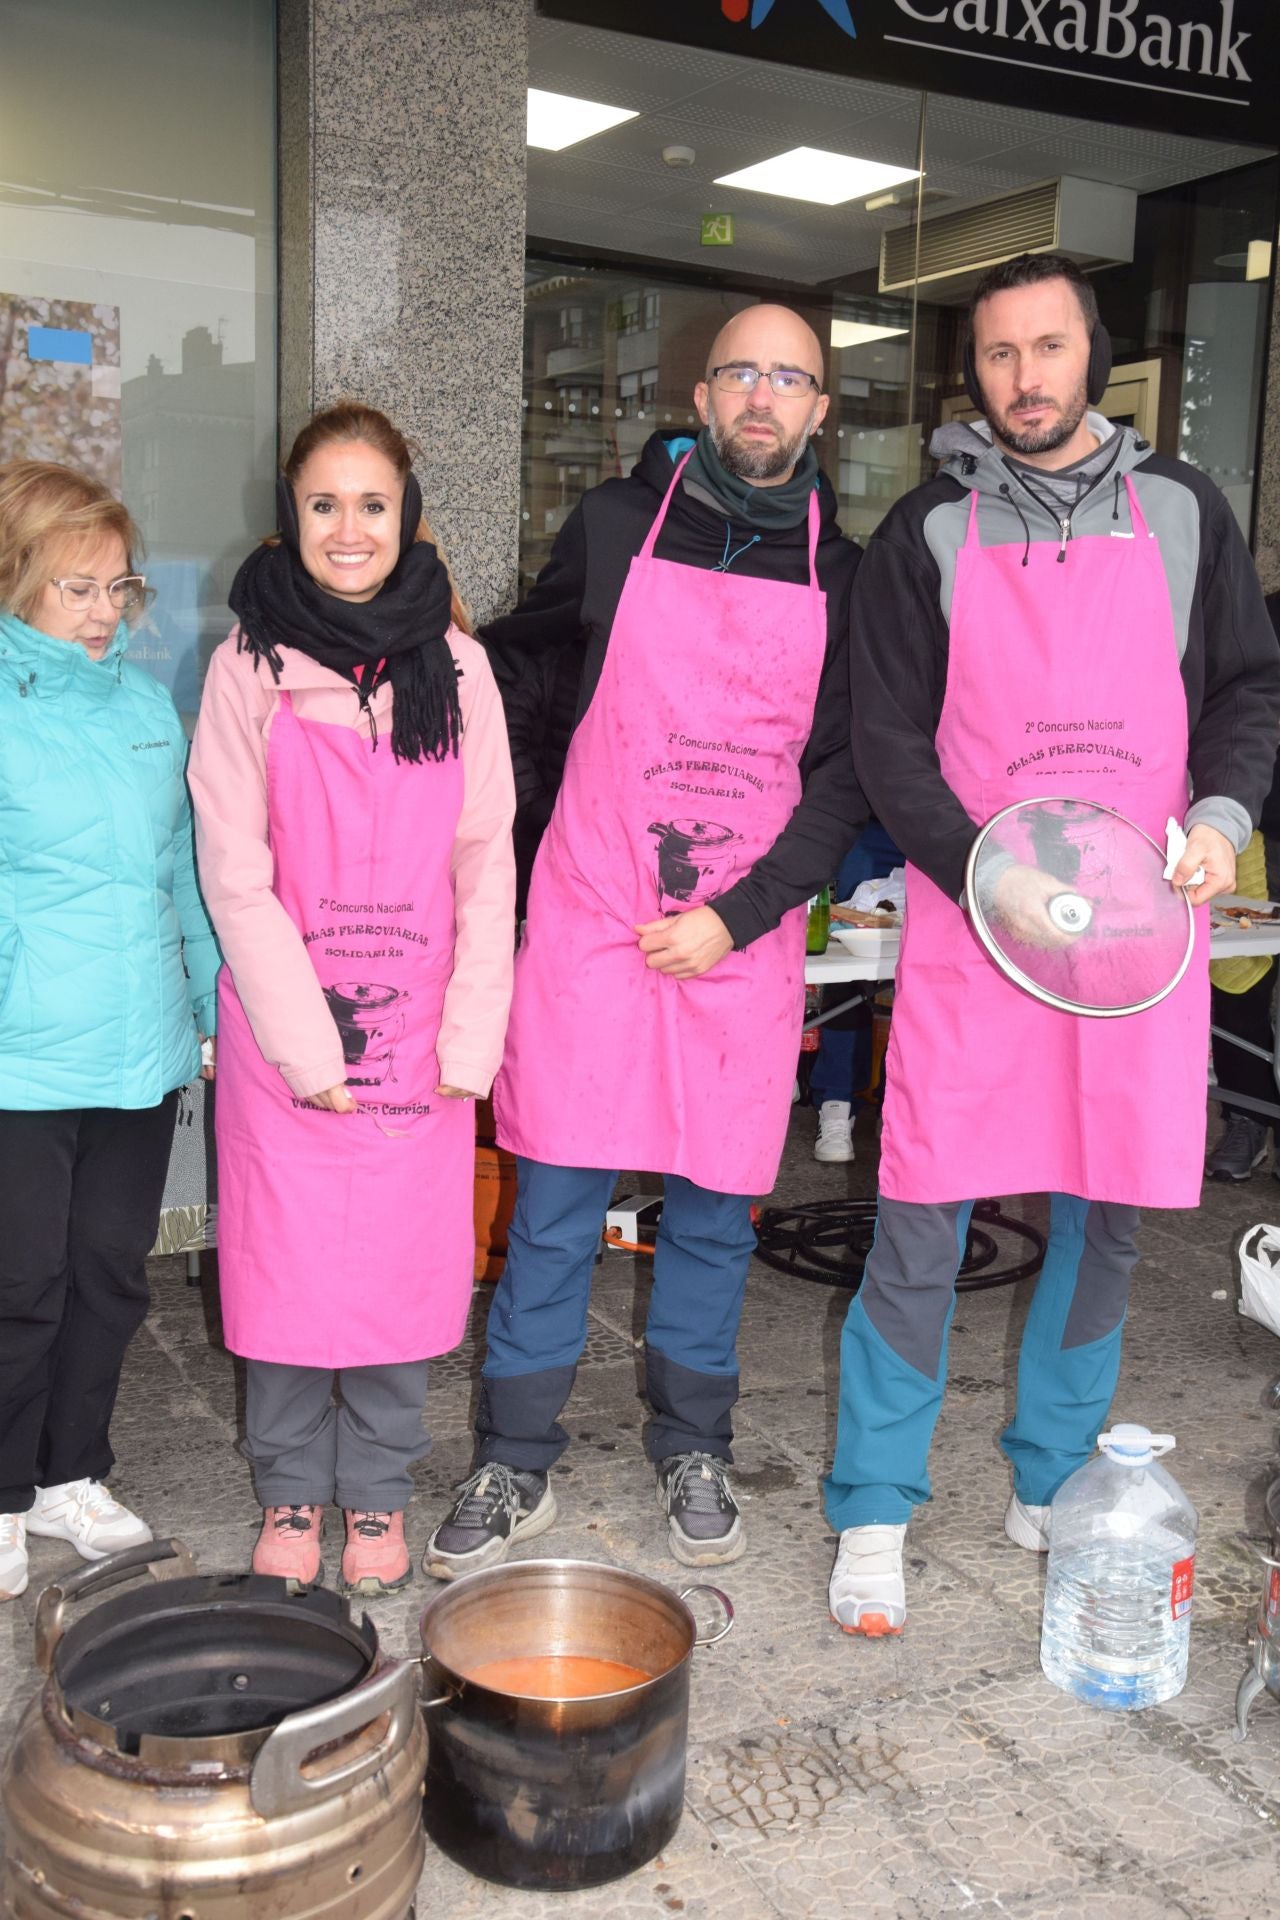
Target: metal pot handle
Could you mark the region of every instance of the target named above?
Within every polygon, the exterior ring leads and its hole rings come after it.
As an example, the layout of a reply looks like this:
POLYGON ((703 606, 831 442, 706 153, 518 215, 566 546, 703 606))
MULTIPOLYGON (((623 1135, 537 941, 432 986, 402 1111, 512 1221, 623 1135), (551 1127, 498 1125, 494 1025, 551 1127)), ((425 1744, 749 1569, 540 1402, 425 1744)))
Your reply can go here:
POLYGON ((255 1811, 264 1818, 290 1814, 342 1792, 384 1767, 409 1737, 417 1707, 417 1661, 390 1664, 372 1680, 334 1700, 290 1714, 273 1729, 253 1760, 248 1791, 255 1811), (301 1766, 317 1748, 359 1731, 386 1712, 390 1714, 388 1729, 375 1748, 312 1779, 302 1775, 301 1766))
POLYGON ((1267 1567, 1274 1569, 1280 1568, 1280 1560, 1275 1559, 1265 1552, 1257 1539, 1240 1530, 1235 1536, 1236 1543, 1246 1549, 1267 1567))
POLYGON ((711 1594, 719 1603, 725 1614, 725 1624, 716 1632, 706 1637, 695 1637, 694 1647, 704 1647, 714 1645, 728 1634, 734 1625, 735 1611, 730 1599, 718 1588, 705 1583, 697 1583, 682 1590, 678 1597, 683 1601, 687 1601, 690 1595, 701 1593, 711 1594))
POLYGON ((157 1582, 191 1576, 197 1572, 197 1561, 188 1547, 182 1541, 173 1538, 130 1547, 44 1587, 37 1604, 34 1627, 34 1657, 40 1672, 47 1673, 65 1629, 66 1604, 132 1579, 139 1571, 145 1571, 157 1582))

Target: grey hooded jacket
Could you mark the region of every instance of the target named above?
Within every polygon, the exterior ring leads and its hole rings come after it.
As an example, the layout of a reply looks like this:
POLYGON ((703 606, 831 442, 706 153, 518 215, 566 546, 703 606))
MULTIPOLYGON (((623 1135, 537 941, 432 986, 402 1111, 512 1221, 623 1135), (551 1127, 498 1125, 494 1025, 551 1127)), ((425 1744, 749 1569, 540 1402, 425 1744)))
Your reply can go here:
POLYGON ((1186 824, 1212 824, 1242 851, 1268 792, 1280 737, 1280 653, 1248 549, 1225 497, 1197 468, 1156 453, 1135 431, 1092 413, 1088 422, 1102 443, 1088 460, 1060 475, 1027 468, 997 450, 985 425, 942 428, 930 449, 943 462, 937 475, 896 503, 869 542, 853 587, 851 681, 855 769, 874 810, 912 863, 958 900, 976 824, 943 779, 934 743, 946 688, 951 600, 957 555, 966 538, 972 490, 982 495, 981 536, 984 545, 1053 541, 1067 557, 1072 538, 1131 530, 1125 477, 1131 475, 1143 516, 1159 540, 1188 710, 1190 788, 1186 824))

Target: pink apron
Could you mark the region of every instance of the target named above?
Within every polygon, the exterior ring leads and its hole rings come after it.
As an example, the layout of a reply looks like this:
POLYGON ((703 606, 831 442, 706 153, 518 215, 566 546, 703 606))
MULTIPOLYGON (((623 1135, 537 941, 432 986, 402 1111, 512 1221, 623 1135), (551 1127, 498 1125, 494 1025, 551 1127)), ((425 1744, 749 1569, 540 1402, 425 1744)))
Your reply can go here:
POLYGON ((775 1179, 788 1119, 803 1013, 804 908, 694 980, 676 980, 646 967, 635 925, 713 901, 770 848, 801 796, 799 760, 809 737, 826 644, 826 611, 815 568, 820 513, 815 491, 808 510, 808 586, 734 576, 654 558, 655 544, 682 468, 682 461, 618 601, 598 688, 570 746, 562 787, 533 871, 525 942, 518 954, 505 1062, 494 1093, 500 1143, 513 1152, 553 1165, 674 1172, 716 1192, 766 1193, 775 1179))
POLYGON ((439 1075, 435 1044, 453 962, 454 922, 451 861, 464 784, 460 758, 405 765, 346 726, 301 721, 284 691, 267 744, 268 817, 277 897, 302 935, 342 1039, 349 1086, 362 1111, 351 1117, 315 1110, 296 1100, 276 1068, 262 1057, 226 967, 220 975, 216 1126, 219 1178, 218 1261, 227 1346, 245 1357, 306 1366, 357 1367, 415 1360, 449 1351, 462 1337, 473 1277, 474 1107, 434 1095, 439 1075))
MULTIPOLYGON (((879 1190, 895 1200, 935 1203, 1040 1190, 1136 1205, 1186 1207, 1199 1201, 1206 1125, 1207 945, 1202 925, 1189 970, 1173 993, 1148 1011, 1100 1021, 1045 1007, 1005 979, 981 948, 962 909, 915 868, 908 867, 908 899, 887 1066, 879 1190)), ((1056 793, 1116 807, 1162 845, 1167 816, 1181 820, 1187 803, 1187 713, 1164 567, 1127 478, 1130 532, 1072 540, 1060 564, 1055 543, 1010 544, 980 545, 978 494, 972 493, 967 540, 956 561, 946 694, 936 741, 943 777, 978 824, 1015 800, 1056 793)))

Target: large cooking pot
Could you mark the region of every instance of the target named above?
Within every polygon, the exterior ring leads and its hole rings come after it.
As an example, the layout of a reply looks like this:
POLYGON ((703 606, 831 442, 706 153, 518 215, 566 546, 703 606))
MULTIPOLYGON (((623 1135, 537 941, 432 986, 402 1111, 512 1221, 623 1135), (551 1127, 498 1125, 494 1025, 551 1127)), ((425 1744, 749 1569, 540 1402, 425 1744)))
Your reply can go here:
POLYGON ((589 1887, 628 1873, 658 1853, 679 1825, 684 1790, 690 1661, 693 1648, 722 1638, 733 1623, 733 1607, 715 1587, 691 1586, 678 1596, 652 1579, 594 1563, 543 1559, 478 1571, 451 1584, 428 1605, 421 1618, 426 1690, 445 1697, 425 1703, 429 1743, 424 1818, 428 1832, 442 1850, 475 1874, 510 1885, 539 1889, 589 1887), (726 1615, 720 1630, 703 1640, 685 1599, 699 1591, 715 1595, 726 1615))
POLYGON ((1263 1690, 1280 1699, 1280 1477, 1270 1484, 1265 1501, 1269 1532, 1268 1540, 1263 1543, 1244 1533, 1237 1535, 1238 1542, 1262 1563, 1262 1588, 1257 1617, 1249 1635, 1251 1663, 1241 1679, 1236 1696, 1237 1739, 1246 1738, 1248 1717, 1253 1702, 1263 1690))
POLYGON ((683 817, 670 822, 652 822, 648 831, 657 837, 657 862, 659 895, 684 907, 701 904, 722 892, 737 848, 743 837, 725 825, 683 817))
POLYGON ((128 1550, 45 1590, 36 1611, 36 1658, 48 1678, 20 1724, 0 1785, 8 1826, 1 1907, 16 1920, 191 1920, 402 1920, 410 1912, 425 1853, 419 1810, 426 1746, 416 1699, 418 1663, 386 1664, 368 1617, 354 1623, 346 1603, 319 1587, 290 1594, 284 1581, 246 1574, 198 1574, 185 1546, 166 1541, 128 1550), (144 1570, 152 1584, 119 1594, 66 1625, 67 1605, 133 1579, 144 1570))

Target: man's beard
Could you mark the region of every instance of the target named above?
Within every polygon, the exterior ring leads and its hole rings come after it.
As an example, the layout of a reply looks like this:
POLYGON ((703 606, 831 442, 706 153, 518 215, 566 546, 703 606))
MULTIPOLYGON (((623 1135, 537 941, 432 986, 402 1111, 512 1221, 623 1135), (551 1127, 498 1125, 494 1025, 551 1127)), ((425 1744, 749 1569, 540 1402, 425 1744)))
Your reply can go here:
MULTIPOLYGON (((989 409, 987 418, 994 434, 1001 444, 1016 454, 1033 455, 1054 451, 1069 442, 1088 412, 1087 382, 1082 380, 1072 398, 1062 409, 1056 421, 1022 432, 1017 427, 1018 413, 1014 408, 998 419, 989 409)), ((1027 408, 1033 402, 1051 406, 1055 404, 1048 396, 1031 396, 1022 403, 1027 408)))
POLYGON ((720 421, 712 410, 708 423, 713 445, 722 464, 728 472, 743 480, 756 482, 782 478, 795 466, 816 423, 817 407, 816 403, 808 419, 790 440, 780 433, 776 416, 746 410, 736 418, 730 426, 720 421), (778 437, 768 441, 737 438, 741 429, 749 425, 763 425, 772 428, 778 437))

